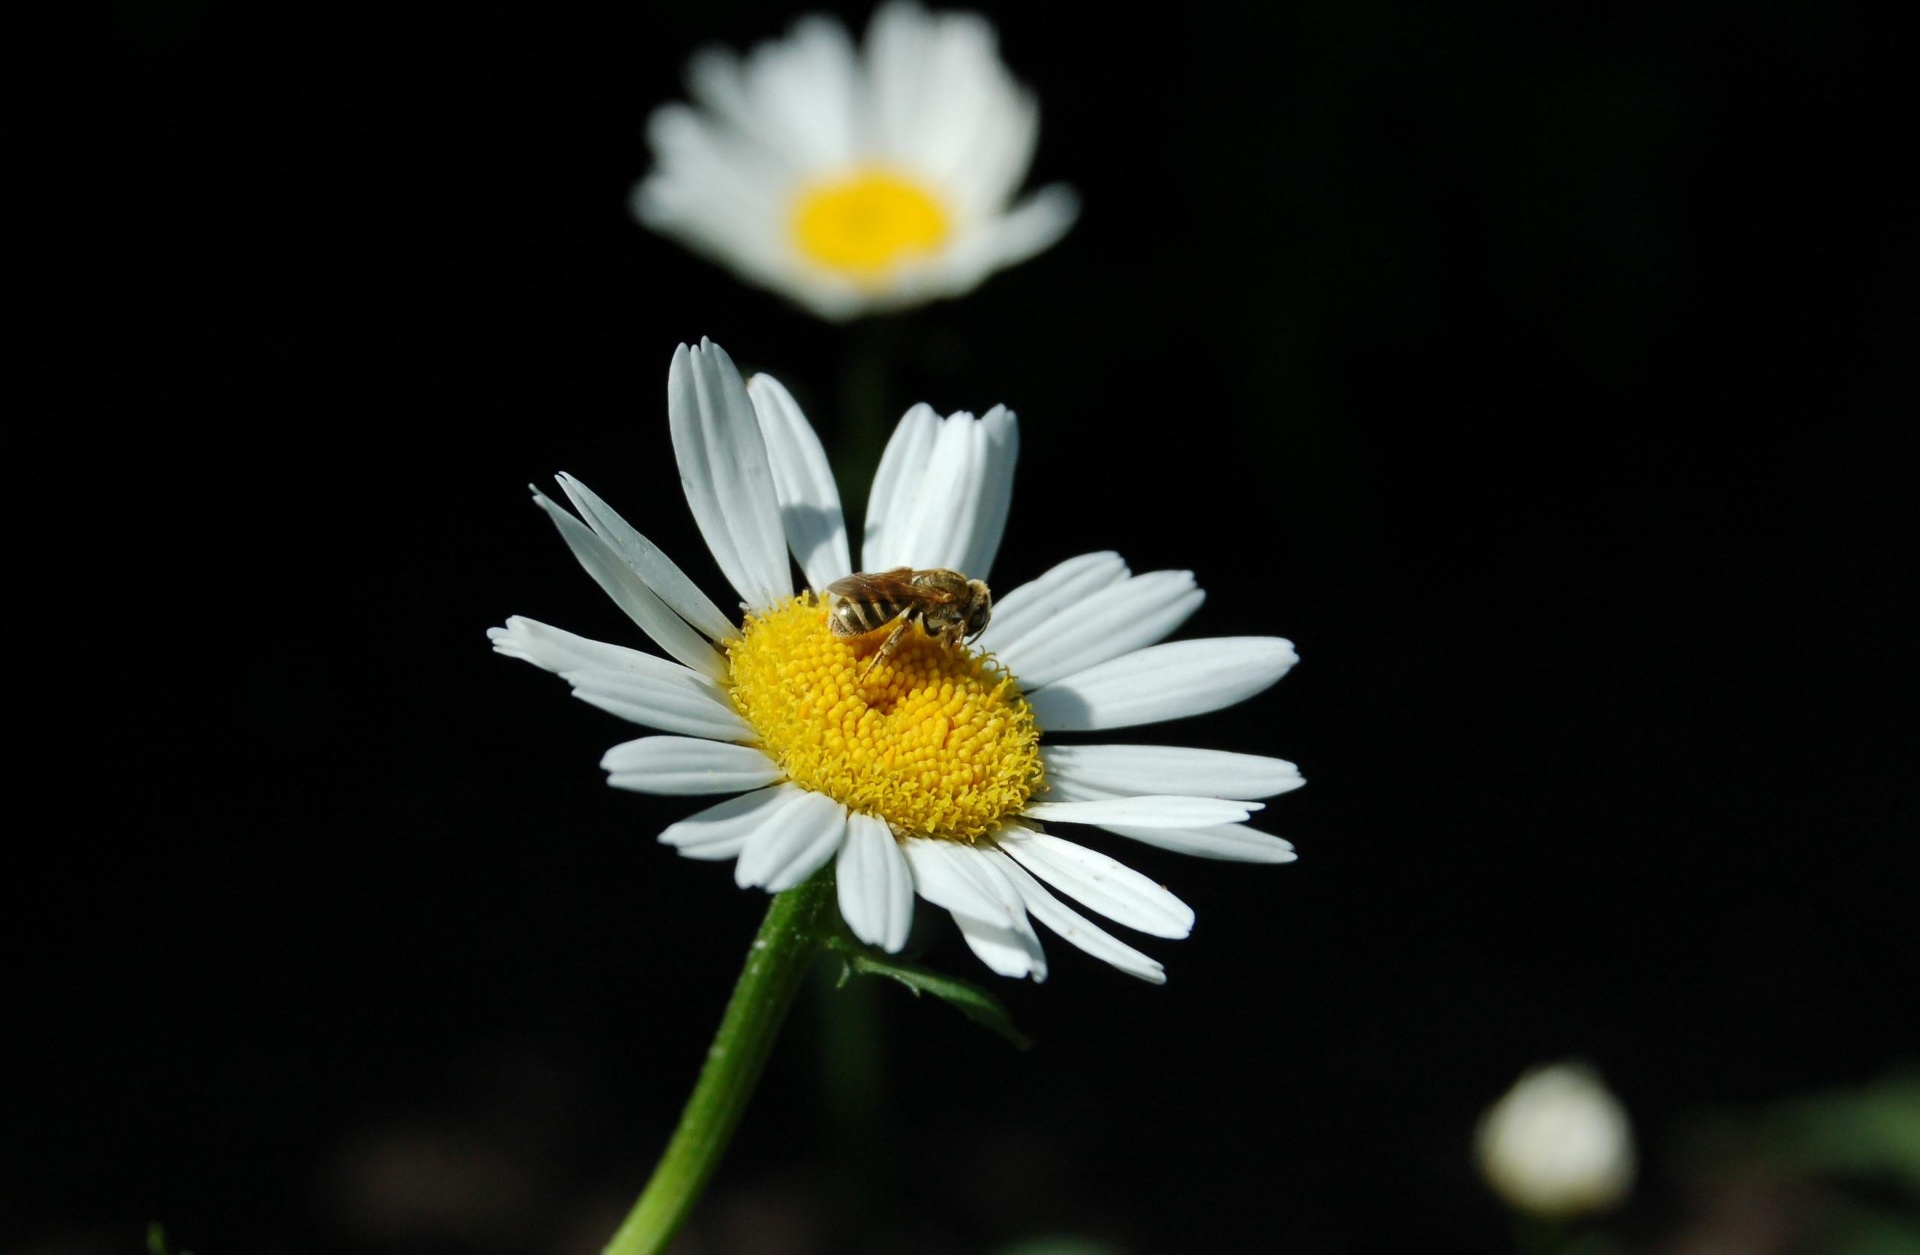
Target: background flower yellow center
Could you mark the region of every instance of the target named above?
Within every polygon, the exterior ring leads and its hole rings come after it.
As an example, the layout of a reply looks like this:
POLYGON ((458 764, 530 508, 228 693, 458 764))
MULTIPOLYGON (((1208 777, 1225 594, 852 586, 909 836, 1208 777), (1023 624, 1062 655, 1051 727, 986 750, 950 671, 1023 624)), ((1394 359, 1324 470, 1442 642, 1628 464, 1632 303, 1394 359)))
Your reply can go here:
POLYGON ((871 171, 806 189, 797 200, 792 220, 799 251, 816 263, 859 279, 875 279, 903 260, 935 250, 947 240, 951 229, 944 208, 923 187, 893 174, 871 171))
POLYGON ((1010 676, 988 657, 933 641, 915 624, 902 634, 892 651, 861 679, 885 635, 849 641, 831 635, 825 608, 807 594, 761 615, 749 615, 741 639, 730 644, 730 698, 791 781, 888 821, 898 834, 973 842, 1019 811, 1044 784, 1036 721, 1010 676))

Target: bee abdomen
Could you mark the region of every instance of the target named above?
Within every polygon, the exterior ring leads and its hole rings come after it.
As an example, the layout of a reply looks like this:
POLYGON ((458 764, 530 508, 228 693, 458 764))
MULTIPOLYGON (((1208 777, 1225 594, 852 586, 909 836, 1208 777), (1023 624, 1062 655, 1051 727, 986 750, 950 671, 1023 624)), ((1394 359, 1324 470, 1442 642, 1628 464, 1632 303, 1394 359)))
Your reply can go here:
POLYGON ((857 601, 835 596, 830 603, 829 622, 834 635, 842 637, 855 637, 878 631, 897 620, 908 608, 904 603, 888 600, 857 601))

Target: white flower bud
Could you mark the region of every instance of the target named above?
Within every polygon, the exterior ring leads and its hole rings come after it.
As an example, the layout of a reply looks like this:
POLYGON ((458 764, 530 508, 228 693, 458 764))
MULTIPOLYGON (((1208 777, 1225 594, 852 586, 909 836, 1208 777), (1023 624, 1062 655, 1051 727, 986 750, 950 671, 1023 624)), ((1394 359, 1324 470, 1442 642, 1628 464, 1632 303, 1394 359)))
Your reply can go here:
POLYGON ((1537 1067, 1527 1072, 1482 1118, 1476 1136, 1481 1171, 1492 1188, 1513 1208, 1543 1216, 1562 1217, 1605 1209, 1624 1199, 1632 1183, 1636 1163, 1627 1113, 1589 1067, 1566 1063, 1537 1067))

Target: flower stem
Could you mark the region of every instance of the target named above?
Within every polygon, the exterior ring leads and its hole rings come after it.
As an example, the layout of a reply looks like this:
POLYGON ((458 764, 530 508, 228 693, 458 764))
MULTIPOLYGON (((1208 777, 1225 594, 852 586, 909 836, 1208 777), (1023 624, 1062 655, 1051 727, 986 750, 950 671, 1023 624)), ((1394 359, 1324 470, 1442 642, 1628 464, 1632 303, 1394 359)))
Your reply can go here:
POLYGON ((675 1132, 643 1193, 605 1250, 605 1255, 655 1255, 665 1249, 703 1192, 728 1145, 749 1100, 790 1005, 827 936, 835 883, 829 867, 802 885, 775 896, 748 953, 748 957, 675 1132))

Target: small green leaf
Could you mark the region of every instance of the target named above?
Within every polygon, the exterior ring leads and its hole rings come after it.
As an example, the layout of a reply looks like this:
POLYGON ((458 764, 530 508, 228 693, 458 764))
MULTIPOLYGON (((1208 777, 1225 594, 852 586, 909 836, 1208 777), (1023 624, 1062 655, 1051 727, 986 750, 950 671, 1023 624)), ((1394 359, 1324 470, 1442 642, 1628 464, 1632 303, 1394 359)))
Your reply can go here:
POLYGON ((968 1018, 996 1033, 1019 1050, 1029 1049, 1033 1043, 1013 1024, 1009 1011, 994 995, 975 985, 934 971, 918 964, 884 955, 846 941, 837 939, 829 943, 844 963, 840 984, 854 973, 888 977, 904 985, 916 995, 927 993, 948 1002, 968 1018))

